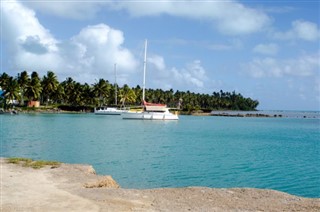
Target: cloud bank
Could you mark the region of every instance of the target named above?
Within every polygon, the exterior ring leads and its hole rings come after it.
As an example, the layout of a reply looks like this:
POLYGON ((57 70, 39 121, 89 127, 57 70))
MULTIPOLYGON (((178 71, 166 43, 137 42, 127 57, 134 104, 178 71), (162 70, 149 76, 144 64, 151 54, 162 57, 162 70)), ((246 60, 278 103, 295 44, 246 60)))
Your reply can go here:
POLYGON ((76 19, 89 19, 94 17, 98 11, 102 10, 102 8, 108 10, 125 11, 133 17, 168 15, 177 17, 181 17, 196 20, 203 20, 209 23, 216 29, 225 34, 232 35, 245 35, 261 31, 271 23, 271 19, 267 14, 260 10, 248 7, 236 1, 228 0, 223 1, 106 1, 86 2, 81 4, 67 1, 62 3, 56 2, 53 4, 48 4, 48 2, 29 1, 25 1, 24 4, 29 6, 40 12, 45 12, 60 17, 76 19))
MULTIPOLYGON (((129 84, 140 83, 140 69, 142 61, 136 58, 130 50, 124 47, 124 34, 121 30, 115 29, 103 23, 87 26, 81 29, 79 33, 66 40, 57 40, 39 21, 36 15, 35 11, 16 1, 9 1, 2 4, 3 19, 2 34, 3 38, 6 42, 6 52, 10 52, 10 60, 5 61, 15 75, 23 70, 31 71, 37 71, 41 77, 49 70, 54 71, 62 82, 66 77, 72 77, 75 81, 92 83, 99 78, 110 79, 114 79, 114 72, 113 67, 116 62, 118 73, 117 80, 119 84, 129 84), (138 79, 138 82, 133 82, 138 79)), ((161 88, 169 89, 174 87, 181 89, 185 86, 191 86, 197 89, 202 87, 206 77, 205 71, 199 61, 195 61, 180 69, 174 68, 167 68, 163 57, 158 55, 148 56, 148 61, 151 71, 148 71, 150 81, 149 85, 159 86, 161 88), (161 81, 166 83, 158 83, 161 81)), ((53 14, 59 6, 52 7, 53 14)), ((47 7, 43 4, 39 4, 38 7, 47 7)), ((66 8, 72 4, 67 3, 66 8)), ((92 11, 92 6, 87 9, 92 11)), ((85 7, 80 6, 80 10, 85 7)), ((74 11, 76 15, 77 7, 74 11)), ((64 10, 59 12, 64 14, 64 10)))
POLYGON ((75 80, 91 82, 98 78, 102 77, 107 78, 108 74, 113 74, 113 64, 118 62, 118 67, 125 73, 124 75, 134 72, 138 64, 133 54, 123 46, 124 42, 124 35, 120 30, 114 29, 105 24, 99 24, 83 28, 79 33, 68 40, 61 41, 54 38, 50 31, 44 28, 38 20, 34 11, 15 1, 4 2, 2 6, 3 17, 3 36, 13 56, 9 65, 12 69, 19 70, 37 71, 42 76, 49 70, 53 70, 59 77, 63 77, 73 76, 75 80))
POLYGON ((116 9, 120 9, 128 11, 133 16, 153 16, 165 14, 173 16, 183 17, 196 20, 204 20, 212 23, 220 32, 231 35, 248 34, 260 31, 271 22, 270 18, 263 12, 252 8, 247 7, 235 1, 166 1, 156 2, 152 1, 148 2, 136 2, 134 3, 126 1, 115 2, 115 0, 111 6, 116 9))
POLYGON ((291 29, 285 32, 275 32, 273 36, 275 39, 284 40, 302 40, 311 42, 318 41, 319 41, 320 37, 320 30, 316 23, 302 20, 296 20, 291 23, 292 28, 291 29))
POLYGON ((303 55, 298 58, 294 59, 284 59, 282 60, 268 57, 261 59, 255 59, 249 63, 244 66, 245 69, 249 75, 255 78, 274 77, 278 78, 288 76, 304 77, 317 76, 319 75, 320 65, 320 60, 319 62, 320 54, 318 53, 314 54, 308 55, 303 55))
POLYGON ((102 1, 87 1, 83 2, 75 1, 51 1, 53 2, 45 1, 30 1, 27 0, 20 2, 24 5, 37 11, 45 14, 49 14, 57 17, 64 18, 80 20, 87 19, 91 19, 95 17, 96 15, 100 10, 102 6, 106 5, 107 4, 102 1))

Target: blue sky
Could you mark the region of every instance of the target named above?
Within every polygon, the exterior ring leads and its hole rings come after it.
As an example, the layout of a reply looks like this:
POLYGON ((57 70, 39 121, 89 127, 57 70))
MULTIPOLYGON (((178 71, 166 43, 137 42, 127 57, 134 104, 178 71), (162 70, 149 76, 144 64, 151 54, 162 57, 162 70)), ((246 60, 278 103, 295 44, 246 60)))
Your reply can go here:
POLYGON ((117 63, 117 80, 120 85, 127 84, 131 86, 142 85, 143 42, 148 39, 147 87, 188 91, 211 94, 215 90, 234 91, 260 101, 259 110, 320 110, 320 5, 319 1, 198 1, 84 1, 31 1, 1 0, 1 71, 14 76, 25 69, 29 72, 36 71, 42 76, 49 70, 54 71, 62 82, 68 76, 79 82, 87 82, 91 84, 102 78, 114 81, 114 63, 117 63))

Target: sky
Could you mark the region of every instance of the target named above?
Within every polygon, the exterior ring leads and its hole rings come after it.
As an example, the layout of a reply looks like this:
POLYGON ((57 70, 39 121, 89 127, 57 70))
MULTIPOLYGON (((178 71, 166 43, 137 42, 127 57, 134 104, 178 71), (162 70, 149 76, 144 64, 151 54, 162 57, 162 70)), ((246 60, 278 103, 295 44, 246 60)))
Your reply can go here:
POLYGON ((255 0, 237 1, 228 0, 170 1, 153 0, 99 1, 64 0, 38 1, 1 0, 1 65, 0 74, 5 72, 13 77, 25 70, 30 74, 36 70, 40 76, 46 75, 47 71, 53 71, 61 82, 70 77, 79 82, 93 84, 103 78, 114 84, 115 78, 114 64, 117 64, 117 82, 120 86, 127 84, 132 87, 142 86, 144 41, 148 39, 146 87, 211 94, 220 90, 240 93, 244 96, 260 101, 259 110, 320 110, 320 4, 318 0, 272 1, 259 1, 255 0))

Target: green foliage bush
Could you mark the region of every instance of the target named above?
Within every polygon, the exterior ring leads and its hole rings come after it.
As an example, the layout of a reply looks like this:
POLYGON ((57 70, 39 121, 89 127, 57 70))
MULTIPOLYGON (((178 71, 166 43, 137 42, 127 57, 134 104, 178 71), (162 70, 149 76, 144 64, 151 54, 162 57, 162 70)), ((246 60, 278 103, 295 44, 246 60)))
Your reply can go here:
POLYGON ((9 163, 16 164, 20 164, 25 167, 30 167, 35 169, 39 169, 45 166, 51 166, 51 168, 55 168, 59 166, 61 164, 60 162, 52 161, 45 161, 43 160, 35 161, 31 159, 27 158, 22 158, 15 157, 11 158, 8 158, 7 161, 9 163))

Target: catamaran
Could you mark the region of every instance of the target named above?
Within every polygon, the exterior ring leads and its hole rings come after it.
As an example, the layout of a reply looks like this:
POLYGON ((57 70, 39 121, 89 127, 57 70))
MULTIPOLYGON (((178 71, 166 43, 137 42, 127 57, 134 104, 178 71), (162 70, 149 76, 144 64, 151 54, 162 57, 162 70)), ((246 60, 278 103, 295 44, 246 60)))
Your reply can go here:
POLYGON ((113 107, 99 107, 94 109, 94 113, 97 115, 120 115, 127 110, 118 109, 113 107))
MULTIPOLYGON (((119 109, 115 107, 99 107, 94 109, 94 113, 97 115, 120 115, 125 112, 127 112, 127 110, 119 109)), ((116 75, 117 77, 116 68, 116 64, 114 64, 115 78, 115 105, 117 105, 117 89, 116 78, 117 80, 116 75)))
POLYGON ((122 113, 122 118, 125 119, 130 119, 151 120, 177 120, 179 119, 177 114, 174 114, 169 111, 170 107, 169 109, 165 104, 161 104, 149 103, 145 101, 145 78, 146 72, 147 52, 147 39, 145 42, 144 60, 143 77, 143 82, 142 103, 142 108, 140 109, 133 109, 126 112, 122 113))

